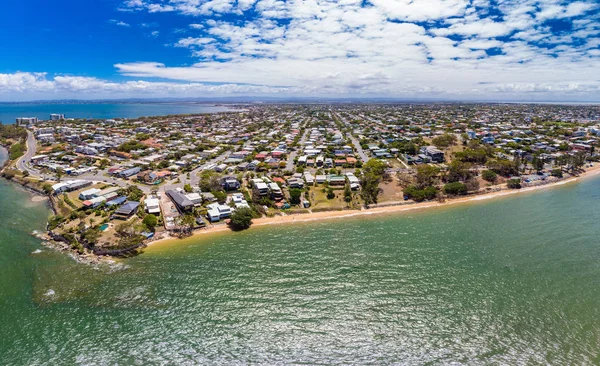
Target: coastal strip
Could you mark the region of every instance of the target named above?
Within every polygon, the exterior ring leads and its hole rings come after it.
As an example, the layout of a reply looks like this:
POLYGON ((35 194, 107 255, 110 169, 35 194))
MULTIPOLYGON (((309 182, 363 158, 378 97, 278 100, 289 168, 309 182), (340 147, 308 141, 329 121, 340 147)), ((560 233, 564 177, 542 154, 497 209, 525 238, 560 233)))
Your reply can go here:
MULTIPOLYGON (((400 214, 408 212, 473 203, 517 195, 536 192, 542 190, 554 188, 585 179, 597 176, 600 172, 600 164, 594 166, 578 176, 569 178, 555 182, 536 186, 527 187, 519 189, 505 189, 495 192, 448 199, 444 202, 433 201, 401 205, 397 205, 367 209, 303 213, 255 219, 253 221, 252 228, 257 227, 276 225, 292 225, 300 223, 348 218, 364 216, 376 216, 392 214, 400 214)), ((181 239, 173 236, 166 236, 160 239, 148 243, 148 246, 169 245, 193 238, 202 237, 209 234, 233 232, 227 225, 216 225, 211 227, 194 232, 192 236, 181 239)))

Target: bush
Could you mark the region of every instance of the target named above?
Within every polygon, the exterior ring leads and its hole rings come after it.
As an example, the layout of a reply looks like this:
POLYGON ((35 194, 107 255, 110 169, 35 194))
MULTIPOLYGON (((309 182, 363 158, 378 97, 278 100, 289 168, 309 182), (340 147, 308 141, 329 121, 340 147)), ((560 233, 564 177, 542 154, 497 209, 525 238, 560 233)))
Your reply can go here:
POLYGON ((495 183, 497 179, 497 173, 491 170, 484 170, 482 173, 482 178, 487 181, 491 183, 495 183))
POLYGON ((154 229, 157 225, 158 224, 158 220, 156 216, 153 214, 149 214, 145 216, 142 222, 149 230, 154 231, 154 229))
POLYGON ((551 175, 555 177, 561 178, 563 177, 563 173, 561 169, 553 169, 551 175))
POLYGON ((463 195, 467 193, 467 186, 464 184, 460 182, 454 182, 444 185, 443 192, 449 195, 463 195))
POLYGON ((522 188, 520 179, 509 179, 507 182, 507 187, 511 189, 518 189, 522 188))
POLYGON ((252 225, 253 213, 251 209, 246 207, 242 207, 235 210, 231 216, 230 222, 229 224, 232 229, 237 230, 241 230, 248 229, 252 225))
POLYGON ((300 203, 300 200, 302 192, 300 189, 296 188, 292 188, 289 190, 290 198, 290 203, 296 205, 300 203))
POLYGON ((332 188, 328 188, 327 191, 327 199, 331 199, 335 198, 335 194, 332 188))
POLYGON ((404 188, 404 193, 408 198, 412 199, 417 202, 421 202, 425 200, 430 200, 435 198, 437 193, 437 189, 435 187, 431 186, 421 189, 420 189, 413 185, 404 188))

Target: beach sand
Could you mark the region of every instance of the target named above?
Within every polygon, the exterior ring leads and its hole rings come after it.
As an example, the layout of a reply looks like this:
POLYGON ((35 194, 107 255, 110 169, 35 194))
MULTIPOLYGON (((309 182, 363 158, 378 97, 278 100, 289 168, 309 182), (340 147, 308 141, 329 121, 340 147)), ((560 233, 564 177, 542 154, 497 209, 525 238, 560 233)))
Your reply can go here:
MULTIPOLYGON (((375 208, 367 209, 321 212, 289 215, 255 219, 253 221, 252 227, 259 227, 263 226, 300 223, 315 221, 332 220, 360 216, 370 216, 396 214, 404 212, 434 208, 468 203, 527 193, 559 186, 577 181, 584 178, 595 176, 600 173, 600 164, 597 164, 578 176, 566 179, 553 183, 519 189, 506 189, 490 193, 481 194, 449 199, 442 203, 435 201, 375 208)), ((217 225, 212 227, 194 232, 193 236, 185 238, 186 239, 217 233, 228 232, 233 231, 226 225, 217 225)), ((147 244, 150 246, 160 244, 161 246, 168 243, 176 243, 182 239, 169 236, 147 244)))

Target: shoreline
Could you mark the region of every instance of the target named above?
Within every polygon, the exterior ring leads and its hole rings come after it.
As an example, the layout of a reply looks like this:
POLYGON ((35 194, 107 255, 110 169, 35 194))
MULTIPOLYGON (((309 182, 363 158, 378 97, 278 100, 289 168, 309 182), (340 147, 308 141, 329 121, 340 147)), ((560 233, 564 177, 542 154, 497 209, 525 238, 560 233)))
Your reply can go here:
MULTIPOLYGON (((410 211, 437 208, 489 200, 519 194, 524 194, 557 187, 584 179, 593 177, 600 174, 600 164, 597 164, 579 175, 560 180, 555 182, 534 186, 526 187, 519 189, 503 189, 498 191, 487 193, 470 195, 456 198, 449 198, 444 202, 430 201, 417 203, 394 205, 383 207, 377 207, 368 209, 331 211, 296 214, 266 218, 254 219, 250 230, 255 227, 311 222, 314 221, 331 220, 354 217, 387 214, 399 214, 410 211)), ((162 245, 172 244, 186 240, 196 238, 215 233, 234 232, 226 224, 222 224, 194 232, 191 236, 184 238, 179 238, 172 236, 168 236, 148 243, 147 247, 162 245)))

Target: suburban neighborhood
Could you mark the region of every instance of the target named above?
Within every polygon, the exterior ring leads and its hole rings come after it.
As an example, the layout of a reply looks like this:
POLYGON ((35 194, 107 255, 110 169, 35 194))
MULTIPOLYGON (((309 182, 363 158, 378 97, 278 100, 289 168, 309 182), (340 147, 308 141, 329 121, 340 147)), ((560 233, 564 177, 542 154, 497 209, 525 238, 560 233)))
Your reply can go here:
POLYGON ((165 235, 186 236, 195 231, 218 225, 236 226, 245 215, 239 228, 245 228, 255 218, 329 211, 360 210, 389 205, 403 205, 432 200, 441 201, 459 196, 546 184, 577 175, 597 162, 596 148, 600 134, 600 108, 592 106, 485 104, 268 104, 235 106, 236 110, 226 113, 119 119, 71 119, 61 113, 51 114, 46 121, 24 116, 3 127, 0 142, 9 149, 12 163, 4 169, 3 175, 45 192, 51 197, 56 214, 49 220, 49 231, 81 251, 92 249, 96 254, 118 254, 165 235))

